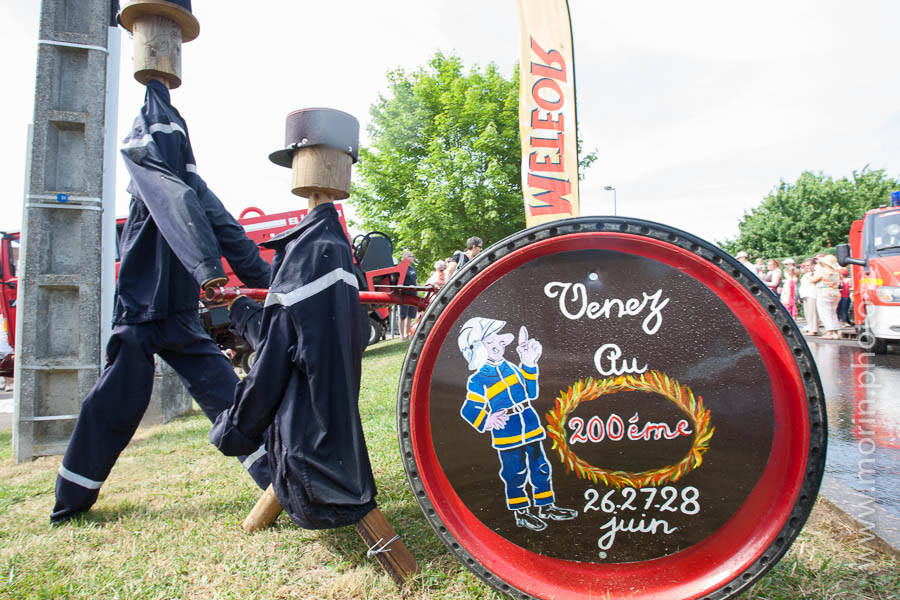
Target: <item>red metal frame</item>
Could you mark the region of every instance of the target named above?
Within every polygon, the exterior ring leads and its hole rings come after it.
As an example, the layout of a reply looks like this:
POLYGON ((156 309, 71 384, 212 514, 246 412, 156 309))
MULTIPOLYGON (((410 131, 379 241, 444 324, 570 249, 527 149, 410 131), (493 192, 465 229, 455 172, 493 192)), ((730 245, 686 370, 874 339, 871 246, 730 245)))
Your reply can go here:
MULTIPOLYGON (((307 208, 300 208, 289 211, 267 214, 257 207, 248 207, 241 212, 238 220, 245 230, 248 237, 258 244, 298 225, 309 212, 307 208), (256 213, 256 216, 246 216, 251 213, 256 213)), ((343 231, 349 242, 351 241, 344 214, 342 203, 334 203, 343 231)))
POLYGON ((645 237, 613 233, 581 233, 555 237, 531 244, 497 260, 462 288, 441 313, 423 346, 412 387, 410 406, 410 436, 421 481, 442 522, 465 549, 496 576, 537 597, 591 598, 606 597, 631 597, 649 600, 695 599, 720 588, 751 566, 774 542, 787 521, 798 498, 805 475, 810 442, 809 415, 803 381, 791 351, 770 315, 750 293, 720 268, 677 246, 645 237), (769 459, 761 477, 743 505, 729 521, 707 539, 679 553, 649 561, 611 565, 591 564, 550 558, 522 549, 484 526, 460 500, 442 470, 432 445, 429 402, 431 375, 440 350, 450 330, 465 309, 489 284, 529 261, 548 254, 583 249, 603 249, 633 254, 662 262, 700 281, 724 301, 747 331, 771 376, 775 430, 769 459))
POLYGON ((375 279, 390 275, 395 273, 398 274, 397 284, 401 283, 405 277, 410 263, 409 259, 404 259, 396 265, 390 267, 368 271, 365 274, 367 284, 369 289, 373 290, 380 286, 375 281, 375 279))
MULTIPOLYGON (((410 295, 393 291, 386 291, 388 287, 395 288, 400 286, 385 286, 375 281, 397 273, 397 284, 403 281, 410 263, 409 259, 405 259, 390 267, 366 272, 365 276, 369 292, 360 292, 361 303, 376 305, 374 309, 383 320, 388 317, 388 309, 381 306, 393 304, 404 304, 416 306, 422 311, 427 305, 427 301, 433 294, 433 290, 426 290, 431 292, 425 299, 415 300, 410 295), (388 294, 371 296, 371 300, 362 300, 374 292, 382 292, 388 294)), ((298 225, 309 212, 306 208, 278 213, 268 214, 256 207, 246 207, 240 214, 239 221, 250 239, 259 244, 298 225), (256 216, 247 216, 254 212, 256 216)), ((226 271, 228 278, 227 289, 241 289, 245 291, 244 295, 259 300, 265 299, 266 290, 252 290, 240 287, 241 283, 228 264, 226 271)), ((351 244, 351 238, 346 223, 342 203, 334 203, 344 233, 351 244)), ((271 264, 275 251, 260 247, 261 256, 271 264)), ((213 293, 213 297, 206 296, 208 301, 216 302, 221 299, 213 293)), ((235 296, 225 296, 226 300, 235 296)))
MULTIPOLYGON (((865 309, 862 300, 862 286, 861 282, 864 271, 863 267, 855 265, 851 267, 851 276, 853 281, 852 288, 852 300, 854 321, 855 325, 862 327, 865 322, 865 309)), ((862 234, 864 219, 860 219, 852 222, 849 234, 849 243, 851 250, 851 256, 859 258, 863 258, 862 245, 862 234)))
MULTIPOLYGON (((420 311, 426 308, 435 289, 430 287, 394 286, 380 286, 394 288, 387 291, 359 291, 360 304, 385 305, 391 304, 416 306, 420 311), (428 292, 425 298, 417 295, 420 291, 428 292)), ((230 301, 242 295, 258 301, 264 301, 268 293, 268 289, 229 287, 221 287, 217 288, 208 288, 205 293, 206 300, 213 302, 230 301)))
MULTIPOLYGON (((398 273, 398 282, 403 281, 410 262, 405 260, 391 267, 367 273, 366 278, 370 291, 360 293, 362 304, 370 304, 383 320, 388 316, 388 309, 383 305, 398 304, 412 305, 423 311, 435 290, 430 288, 404 289, 399 286, 384 286, 376 283, 374 279, 398 273), (414 291, 429 291, 425 298, 419 298, 414 291)), ((256 207, 244 208, 238 219, 250 239, 259 244, 298 225, 309 212, 307 208, 269 214, 256 207)), ((4 234, 0 251, 0 274, 2 278, 0 296, 2 313, 7 320, 10 345, 15 346, 15 332, 16 309, 13 302, 16 298, 17 278, 12 276, 9 268, 10 260, 10 241, 19 238, 19 232, 4 234)), ((241 283, 226 260, 223 258, 228 280, 227 289, 241 289, 245 295, 258 299, 264 299, 267 290, 257 290, 261 295, 240 287, 241 283)), ((343 231, 349 244, 351 240, 342 205, 334 202, 343 231)), ((13 353, 0 363, 0 374, 12 374, 13 353)), ((260 255, 271 264, 275 251, 265 248, 260 248, 260 255)), ((208 297, 210 302, 233 298, 230 291, 224 295, 208 297)), ((126 218, 117 218, 117 239, 120 235, 126 218)), ((120 266, 118 258, 114 269, 117 277, 120 266)))
MULTIPOLYGON (((404 281, 411 261, 406 257, 396 265, 380 269, 377 269, 365 272, 366 283, 369 290, 376 290, 391 286, 384 286, 375 281, 378 278, 388 277, 393 274, 397 274, 396 280, 398 284, 404 281)), ((389 313, 387 308, 382 307, 374 309, 382 319, 387 319, 389 313)), ((419 308, 424 311, 424 306, 419 308)), ((393 304, 396 302, 392 302, 388 304, 393 304)))

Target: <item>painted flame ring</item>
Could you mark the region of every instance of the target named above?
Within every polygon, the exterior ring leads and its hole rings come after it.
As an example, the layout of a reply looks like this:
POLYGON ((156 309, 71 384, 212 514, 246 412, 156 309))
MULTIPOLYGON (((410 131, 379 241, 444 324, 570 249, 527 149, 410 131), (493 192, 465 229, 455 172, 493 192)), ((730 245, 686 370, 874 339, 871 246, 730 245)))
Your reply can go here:
POLYGON ((589 378, 577 382, 559 395, 555 401, 555 407, 545 415, 547 422, 547 433, 568 472, 574 472, 580 478, 620 489, 624 486, 638 488, 650 486, 659 486, 674 482, 701 465, 703 454, 708 450, 710 441, 715 429, 710 424, 710 411, 703 406, 702 397, 695 397, 689 387, 680 384, 663 373, 652 370, 640 375, 627 375, 597 380, 589 378), (639 472, 618 471, 598 468, 578 457, 569 447, 565 426, 569 416, 580 404, 617 391, 639 391, 660 394, 680 408, 690 419, 694 428, 694 435, 691 449, 681 461, 663 468, 639 472))

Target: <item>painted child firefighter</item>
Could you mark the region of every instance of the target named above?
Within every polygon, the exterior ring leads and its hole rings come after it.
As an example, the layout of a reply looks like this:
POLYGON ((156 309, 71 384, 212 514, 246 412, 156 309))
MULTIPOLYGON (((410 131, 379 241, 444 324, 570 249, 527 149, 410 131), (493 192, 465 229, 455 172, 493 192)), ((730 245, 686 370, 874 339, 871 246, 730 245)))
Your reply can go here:
POLYGON ((531 401, 538 397, 538 362, 543 348, 537 340, 529 338, 525 326, 519 329, 519 342, 516 348, 521 364, 516 366, 504 359, 505 348, 515 339, 512 333, 500 333, 507 322, 475 316, 464 323, 458 338, 458 345, 471 370, 477 371, 468 378, 466 399, 461 409, 461 416, 479 432, 491 431, 492 445, 497 451, 501 465, 500 476, 504 483, 508 509, 514 512, 516 525, 535 531, 546 529, 546 520, 569 520, 577 517, 577 511, 556 506, 552 484, 552 470, 544 451, 542 441, 546 435, 531 401), (526 482, 531 484, 531 500, 526 490, 526 482), (532 504, 537 508, 536 514, 529 511, 532 504))

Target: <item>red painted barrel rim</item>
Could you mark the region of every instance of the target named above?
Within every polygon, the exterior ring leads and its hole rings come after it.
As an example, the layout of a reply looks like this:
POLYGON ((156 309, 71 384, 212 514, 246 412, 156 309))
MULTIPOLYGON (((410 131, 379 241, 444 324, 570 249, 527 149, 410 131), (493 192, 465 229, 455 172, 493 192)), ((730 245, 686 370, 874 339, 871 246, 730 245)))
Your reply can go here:
POLYGON ((398 405, 400 437, 406 471, 421 508, 439 536, 464 564, 496 589, 519 598, 589 598, 605 592, 615 597, 667 600, 678 598, 729 598, 757 580, 785 552, 809 515, 824 469, 825 446, 824 399, 812 357, 798 329, 775 296, 753 275, 722 250, 686 233, 654 223, 631 219, 587 217, 547 224, 518 233, 484 251, 441 291, 424 316, 405 361, 398 405), (734 516, 708 538, 681 552, 653 560, 632 563, 592 564, 549 558, 521 548, 485 527, 459 499, 443 472, 431 443, 429 413, 430 380, 439 349, 464 308, 492 282, 531 260, 554 253, 585 249, 613 250, 641 256, 673 266, 697 280, 721 298, 748 332, 773 380, 772 391, 775 429, 770 456, 761 479, 734 516))

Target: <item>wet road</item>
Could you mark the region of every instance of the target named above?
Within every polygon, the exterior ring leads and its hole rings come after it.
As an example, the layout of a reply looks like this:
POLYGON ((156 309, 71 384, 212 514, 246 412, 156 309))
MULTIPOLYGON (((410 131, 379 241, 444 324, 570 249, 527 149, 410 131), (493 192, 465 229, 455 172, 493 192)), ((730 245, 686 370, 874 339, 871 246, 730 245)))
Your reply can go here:
POLYGON ((816 361, 826 397, 829 431, 826 471, 847 486, 865 495, 894 515, 900 518, 900 353, 895 345, 887 355, 877 356, 867 352, 855 343, 841 342, 828 342, 806 338, 816 361))

